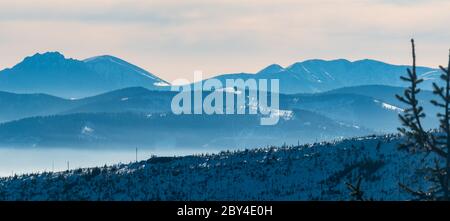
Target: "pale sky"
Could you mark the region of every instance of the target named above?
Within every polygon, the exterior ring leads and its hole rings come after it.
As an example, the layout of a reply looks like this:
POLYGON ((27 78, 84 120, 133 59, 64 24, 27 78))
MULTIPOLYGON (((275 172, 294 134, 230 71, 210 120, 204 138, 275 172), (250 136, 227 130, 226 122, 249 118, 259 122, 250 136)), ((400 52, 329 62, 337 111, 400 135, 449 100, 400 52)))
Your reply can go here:
POLYGON ((285 67, 295 62, 313 58, 330 59, 343 58, 354 60, 369 58, 396 64, 410 64, 410 51, 409 38, 414 37, 417 43, 419 65, 434 67, 447 64, 448 52, 450 45, 450 0, 252 0, 80 0, 74 1, 58 0, 10 1, 0 0, 0 69, 13 66, 24 58, 37 52, 58 51, 71 58, 82 59, 98 55, 109 54, 131 62, 168 81, 180 78, 192 79, 194 70, 202 70, 205 76, 237 72, 255 72, 275 62, 285 67))

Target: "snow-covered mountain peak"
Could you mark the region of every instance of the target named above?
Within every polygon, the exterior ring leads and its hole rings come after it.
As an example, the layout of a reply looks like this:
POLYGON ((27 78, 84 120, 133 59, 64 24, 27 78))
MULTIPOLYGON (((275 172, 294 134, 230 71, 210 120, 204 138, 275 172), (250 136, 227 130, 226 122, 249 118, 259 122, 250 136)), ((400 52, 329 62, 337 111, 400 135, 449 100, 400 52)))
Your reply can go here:
POLYGON ((267 74, 278 73, 284 71, 285 69, 281 66, 277 64, 272 64, 268 66, 257 73, 257 74, 261 74, 263 73, 267 74))
POLYGON ((54 66, 58 64, 61 64, 67 61, 75 61, 72 59, 66 59, 64 55, 58 52, 46 52, 44 53, 37 53, 31 56, 29 56, 25 57, 23 61, 15 65, 12 69, 16 68, 19 69, 26 69, 40 67, 54 66))
POLYGON ((59 52, 55 51, 53 52, 37 53, 31 56, 25 58, 25 60, 34 59, 65 59, 65 56, 59 52))
POLYGON ((107 69, 113 68, 117 71, 123 69, 123 70, 132 71, 128 73, 130 73, 137 74, 143 77, 145 77, 155 81, 153 85, 157 86, 162 85, 169 85, 169 83, 152 74, 141 68, 137 66, 127 62, 126 61, 116 57, 109 55, 100 55, 102 56, 97 56, 89 58, 88 58, 82 61, 86 63, 86 64, 96 66, 97 68, 104 67, 109 68, 107 69))

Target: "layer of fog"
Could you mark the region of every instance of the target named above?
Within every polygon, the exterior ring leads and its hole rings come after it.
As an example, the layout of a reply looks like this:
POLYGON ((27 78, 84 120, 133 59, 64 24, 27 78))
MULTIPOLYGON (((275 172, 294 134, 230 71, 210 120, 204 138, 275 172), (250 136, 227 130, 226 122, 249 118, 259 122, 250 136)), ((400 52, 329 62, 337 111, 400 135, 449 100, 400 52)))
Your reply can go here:
MULTIPOLYGON (((109 165, 134 162, 136 159, 136 149, 132 148, 124 149, 100 149, 96 150, 82 149, 58 148, 20 148, 0 147, 0 176, 3 177, 28 173, 45 172, 55 172, 71 169, 109 165)), ((152 155, 161 156, 181 156, 202 153, 212 153, 219 152, 215 150, 183 149, 139 149, 138 147, 137 156, 138 161, 149 159, 152 155)))

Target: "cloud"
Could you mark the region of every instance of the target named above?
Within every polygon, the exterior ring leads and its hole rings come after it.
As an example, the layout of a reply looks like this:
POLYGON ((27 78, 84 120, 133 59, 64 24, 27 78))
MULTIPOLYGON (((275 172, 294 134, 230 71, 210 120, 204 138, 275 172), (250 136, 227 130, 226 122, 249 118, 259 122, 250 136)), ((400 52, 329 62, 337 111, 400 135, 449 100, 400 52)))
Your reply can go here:
POLYGON ((0 1, 0 67, 11 66, 24 56, 38 51, 59 50, 71 57, 81 58, 102 54, 112 54, 131 61, 169 80, 179 77, 189 75, 195 70, 201 69, 210 75, 229 72, 245 71, 254 72, 270 63, 278 63, 288 65, 296 61, 311 58, 346 58, 353 59, 372 58, 394 63, 409 63, 409 38, 416 37, 419 51, 419 61, 426 65, 435 66, 446 62, 446 48, 450 47, 450 31, 446 27, 450 18, 450 14, 446 12, 450 6, 450 1, 356 0, 280 0, 275 2, 270 0, 217 0, 213 1, 193 0, 180 1, 170 0, 141 1, 137 0, 88 0, 72 1, 50 0, 24 1, 0 1))

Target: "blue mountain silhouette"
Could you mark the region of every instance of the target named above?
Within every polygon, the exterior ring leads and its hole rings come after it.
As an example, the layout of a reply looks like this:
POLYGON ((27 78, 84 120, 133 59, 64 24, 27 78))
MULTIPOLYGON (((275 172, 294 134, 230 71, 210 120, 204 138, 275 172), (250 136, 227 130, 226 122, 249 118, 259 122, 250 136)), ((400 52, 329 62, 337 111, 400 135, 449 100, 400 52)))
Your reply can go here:
POLYGON ((113 90, 129 87, 138 86, 156 90, 161 89, 161 85, 166 85, 167 82, 144 70, 136 66, 115 57, 109 56, 99 56, 84 60, 68 59, 58 52, 49 52, 42 54, 36 54, 26 58, 21 62, 10 69, 6 69, 0 72, 0 90, 5 91, 19 93, 44 93, 67 98, 78 98, 102 93, 113 90))

